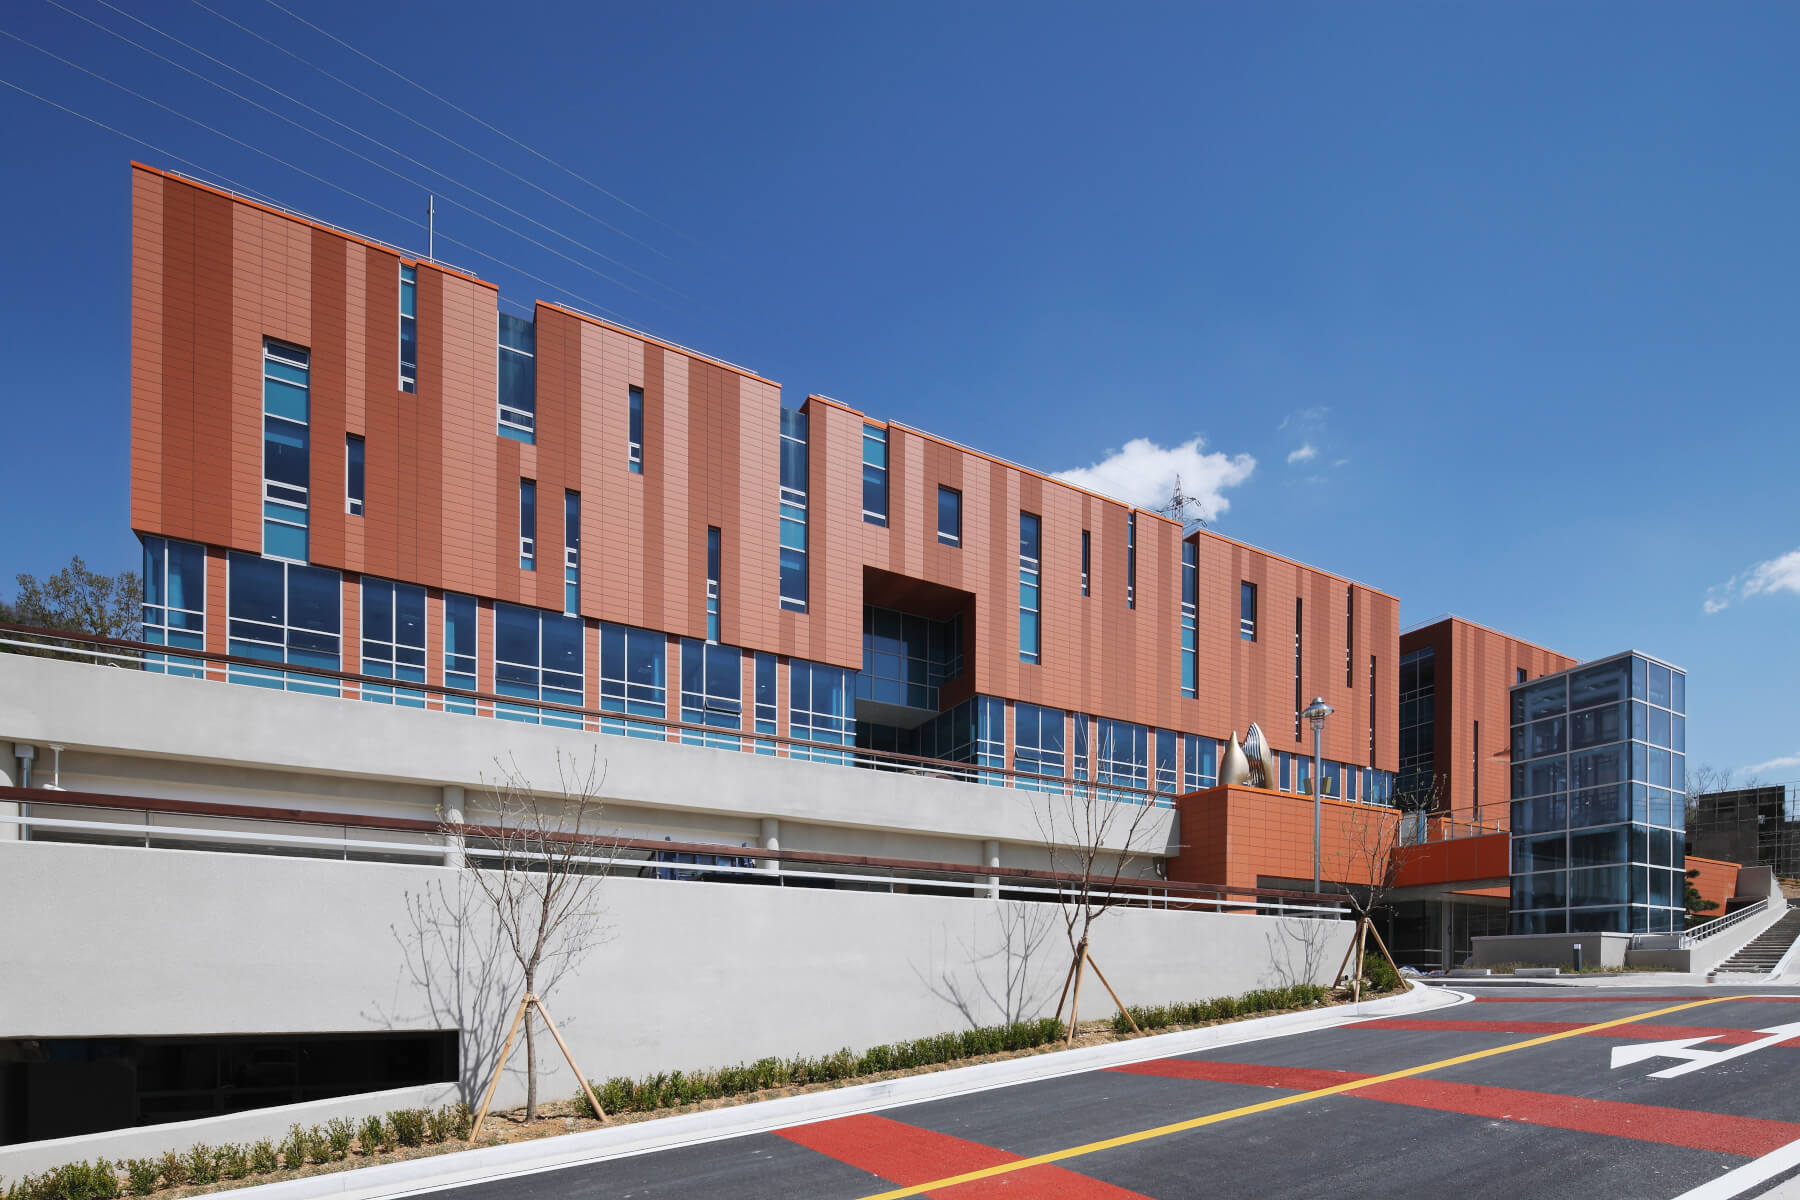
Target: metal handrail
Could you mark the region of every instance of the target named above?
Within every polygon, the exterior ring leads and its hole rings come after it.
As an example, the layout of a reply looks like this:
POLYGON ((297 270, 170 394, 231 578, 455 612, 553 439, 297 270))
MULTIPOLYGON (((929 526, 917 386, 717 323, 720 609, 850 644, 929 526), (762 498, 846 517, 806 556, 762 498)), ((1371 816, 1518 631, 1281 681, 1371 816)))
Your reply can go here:
MULTIPOLYGON (((1058 902, 1065 897, 1050 873, 954 864, 919 864, 907 874, 896 868, 783 871, 779 866, 759 864, 773 853, 753 847, 709 846, 711 862, 670 861, 656 857, 668 844, 632 842, 630 848, 645 857, 622 857, 619 844, 596 839, 594 858, 610 860, 616 868, 667 873, 668 880, 684 882, 691 876, 734 876, 778 885, 828 880, 886 887, 891 892, 898 883, 967 887, 973 896, 994 895, 1003 889, 1009 899, 1058 902)), ((0 817, 0 827, 17 827, 28 836, 35 829, 110 836, 113 845, 127 837, 149 849, 153 840, 213 843, 203 848, 230 853, 286 852, 314 858, 322 850, 350 862, 352 854, 441 861, 449 846, 443 843, 397 842, 353 837, 348 823, 340 837, 148 822, 159 810, 144 810, 145 824, 23 815, 0 817)), ((1197 895, 1201 888, 1121 879, 1118 884, 1095 888, 1088 895, 1130 907, 1260 913, 1338 918, 1349 912, 1337 895, 1252 894, 1252 900, 1228 899, 1224 888, 1197 895)), ((476 844, 461 844, 461 853, 477 860, 516 853, 476 844)), ((782 859, 831 866, 838 856, 785 853, 782 859)), ((54 791, 39 802, 57 804, 54 791)))
MULTIPOLYGON (((617 712, 545 700, 533 700, 433 683, 398 679, 147 642, 0 622, 0 648, 77 656, 116 663, 145 663, 151 655, 161 667, 175 659, 178 670, 201 670, 194 678, 227 682, 230 668, 306 677, 338 685, 355 685, 359 699, 365 686, 397 698, 407 693, 420 698, 424 711, 446 711, 491 718, 504 709, 532 709, 541 715, 579 721, 583 732, 609 733, 606 724, 657 728, 665 740, 748 753, 772 747, 778 756, 834 765, 903 772, 961 782, 973 782, 1058 795, 1085 793, 1100 798, 1172 808, 1175 794, 1148 787, 1034 774, 1006 767, 968 763, 743 730, 731 730, 666 718, 617 712), (25 638, 71 643, 65 647, 25 638), (452 703, 469 706, 467 713, 451 708, 452 703), (185 668, 180 659, 203 666, 185 668)), ((1391 812, 1393 805, 1328 796, 1334 801, 1391 812)))
POLYGON ((1757 914, 1765 911, 1770 903, 1767 897, 1730 914, 1716 919, 1682 932, 1679 941, 1679 947, 1684 949, 1738 924, 1757 914))

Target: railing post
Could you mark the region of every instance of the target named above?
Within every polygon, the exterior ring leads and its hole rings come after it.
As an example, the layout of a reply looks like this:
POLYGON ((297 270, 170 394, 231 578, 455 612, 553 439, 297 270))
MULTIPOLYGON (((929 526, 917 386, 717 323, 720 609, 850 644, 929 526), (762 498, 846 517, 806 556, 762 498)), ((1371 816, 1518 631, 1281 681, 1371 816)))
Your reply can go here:
MULTIPOLYGON (((11 743, 0 743, 0 776, 0 786, 18 786, 16 764, 11 743)), ((22 828, 16 824, 0 824, 0 840, 21 840, 22 828)), ((0 817, 17 818, 20 814, 20 805, 16 802, 0 802, 0 817)))
MULTIPOLYGON (((995 839, 984 840, 982 853, 984 864, 991 869, 996 869, 1000 866, 999 853, 1000 842, 995 839)), ((1000 878, 996 875, 987 877, 987 894, 989 899, 998 900, 1000 893, 1000 878)))
MULTIPOLYGON (((446 824, 461 825, 465 821, 464 812, 465 793, 461 786, 448 785, 442 789, 442 819, 446 824)), ((445 832, 444 838, 443 866, 459 868, 466 864, 465 841, 461 833, 445 832)))
MULTIPOLYGON (((762 818, 760 822, 761 847, 766 850, 775 851, 780 850, 780 824, 777 818, 762 818)), ((780 872, 780 859, 765 858, 758 861, 758 866, 765 871, 780 872)))

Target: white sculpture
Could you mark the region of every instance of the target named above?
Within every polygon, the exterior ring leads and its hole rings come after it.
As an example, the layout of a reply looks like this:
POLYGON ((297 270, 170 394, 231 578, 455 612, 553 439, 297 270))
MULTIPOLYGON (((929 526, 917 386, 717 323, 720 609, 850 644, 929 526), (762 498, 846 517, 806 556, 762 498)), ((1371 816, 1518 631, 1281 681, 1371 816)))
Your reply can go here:
POLYGON ((1249 762, 1238 742, 1235 728, 1226 744, 1220 768, 1219 783, 1226 786, 1247 786, 1251 779, 1251 770, 1249 762))
POLYGON ((1243 746, 1243 752, 1249 763, 1250 786, 1273 790, 1277 787, 1277 772, 1274 757, 1265 737, 1257 724, 1252 722, 1247 732, 1243 746))

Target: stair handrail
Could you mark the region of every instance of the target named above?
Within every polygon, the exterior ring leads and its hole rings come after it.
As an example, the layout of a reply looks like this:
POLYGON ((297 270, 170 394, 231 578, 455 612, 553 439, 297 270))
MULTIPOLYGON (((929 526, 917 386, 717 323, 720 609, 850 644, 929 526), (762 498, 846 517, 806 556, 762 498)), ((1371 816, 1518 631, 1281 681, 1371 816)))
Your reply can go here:
POLYGON ((1769 905, 1769 899, 1765 897, 1750 905, 1724 916, 1682 932, 1679 941, 1679 947, 1684 949, 1692 946, 1746 920, 1753 915, 1766 911, 1769 905))

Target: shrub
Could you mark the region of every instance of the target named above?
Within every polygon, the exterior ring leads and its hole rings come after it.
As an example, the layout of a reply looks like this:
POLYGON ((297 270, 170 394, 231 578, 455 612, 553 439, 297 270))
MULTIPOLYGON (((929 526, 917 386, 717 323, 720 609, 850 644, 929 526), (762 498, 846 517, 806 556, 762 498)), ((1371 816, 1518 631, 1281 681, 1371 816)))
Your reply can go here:
POLYGON ((224 1179, 235 1180, 247 1177, 251 1171, 251 1164, 249 1155, 244 1146, 233 1144, 218 1148, 215 1152, 215 1162, 219 1176, 224 1179))
MULTIPOLYGON (((647 1111, 785 1086, 835 1082, 884 1071, 930 1065, 1004 1051, 1031 1048, 1061 1038, 1066 1028, 1056 1019, 1041 1019, 999 1027, 987 1027, 874 1047, 859 1055, 847 1048, 818 1058, 797 1057, 787 1060, 769 1058, 708 1071, 660 1073, 637 1080, 616 1077, 592 1086, 607 1112, 647 1111)), ((574 1111, 580 1115, 593 1116, 585 1093, 574 1098, 574 1111)))
POLYGON ((217 1181, 218 1177, 216 1163, 212 1150, 204 1145, 197 1145, 188 1152, 186 1159, 188 1182, 197 1185, 211 1184, 217 1181))
POLYGON ((262 1139, 253 1144, 249 1152, 250 1166, 253 1173, 260 1175, 272 1173, 280 1169, 280 1159, 273 1143, 267 1139, 262 1139))
POLYGON ((1377 993, 1383 993, 1396 990, 1401 987, 1401 980, 1384 958, 1376 954, 1365 954, 1362 965, 1362 976, 1370 981, 1370 990, 1377 993))
POLYGON ((305 1133, 305 1148, 307 1156, 311 1161, 318 1163, 331 1162, 333 1157, 327 1132, 322 1127, 315 1125, 305 1133))
POLYGON ((112 1200, 119 1195, 119 1183, 113 1164, 103 1159, 92 1163, 82 1162, 67 1164, 35 1176, 26 1176, 6 1191, 7 1200, 89 1200, 112 1200))
POLYGON ((134 1196, 147 1196, 156 1190, 160 1172, 156 1160, 135 1158, 124 1161, 129 1189, 134 1196))
POLYGON ((416 1109, 393 1110, 388 1114, 386 1124, 394 1144, 403 1147, 414 1147, 423 1144, 425 1132, 425 1124, 422 1110, 416 1109))
POLYGON ((306 1134, 297 1123, 292 1125, 282 1144, 281 1149, 284 1165, 290 1170, 296 1170, 306 1165, 309 1147, 306 1134))
POLYGON ((470 1134, 474 1114, 466 1103, 457 1102, 443 1107, 438 1111, 448 1114, 448 1130, 450 1137, 456 1140, 466 1140, 470 1134))
POLYGON ((164 1152, 159 1161, 159 1170, 164 1186, 174 1188, 183 1186, 191 1181, 190 1165, 186 1157, 174 1151, 164 1152))
POLYGON ((326 1126, 326 1139, 331 1159, 336 1160, 347 1158, 355 1139, 355 1128, 349 1120, 340 1117, 331 1119, 326 1126))
POLYGON ((358 1129, 358 1138, 361 1154, 372 1155, 380 1152, 386 1142, 386 1133, 382 1119, 378 1116, 371 1115, 363 1119, 358 1129))
MULTIPOLYGON (((1212 1020, 1225 1020, 1240 1016, 1308 1007, 1323 1002, 1327 990, 1317 985, 1302 984, 1283 988, 1255 990, 1238 997, 1217 997, 1207 1000, 1158 1006, 1130 1007, 1129 1012, 1140 1028, 1145 1030, 1197 1024, 1212 1020)), ((1115 1033, 1129 1033, 1130 1024, 1122 1013, 1112 1018, 1115 1033)))

